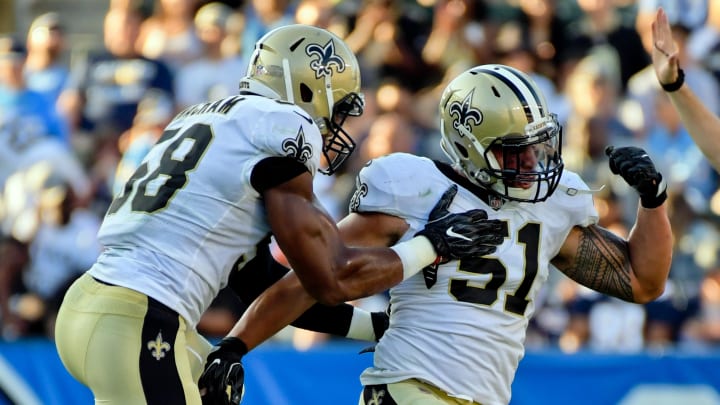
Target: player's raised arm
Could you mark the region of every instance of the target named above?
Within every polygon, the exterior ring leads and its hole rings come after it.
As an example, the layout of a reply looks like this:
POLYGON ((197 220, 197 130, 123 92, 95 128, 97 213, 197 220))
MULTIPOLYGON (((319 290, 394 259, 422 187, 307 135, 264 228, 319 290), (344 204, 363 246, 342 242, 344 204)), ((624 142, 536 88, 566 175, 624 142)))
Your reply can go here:
POLYGON ((672 233, 666 209, 666 184, 645 151, 637 147, 609 148, 606 151, 612 172, 623 177, 627 183, 638 191, 641 201, 638 211, 636 221, 627 240, 599 226, 575 227, 570 233, 559 253, 552 262, 559 269, 575 281, 595 290, 631 302, 646 303, 662 295, 669 272, 672 256, 672 233))
POLYGON ((659 8, 652 24, 653 44, 652 61, 658 80, 678 112, 683 123, 697 145, 716 170, 720 170, 720 119, 714 112, 710 111, 684 81, 684 73, 678 63, 678 48, 673 39, 668 17, 663 9, 659 8))

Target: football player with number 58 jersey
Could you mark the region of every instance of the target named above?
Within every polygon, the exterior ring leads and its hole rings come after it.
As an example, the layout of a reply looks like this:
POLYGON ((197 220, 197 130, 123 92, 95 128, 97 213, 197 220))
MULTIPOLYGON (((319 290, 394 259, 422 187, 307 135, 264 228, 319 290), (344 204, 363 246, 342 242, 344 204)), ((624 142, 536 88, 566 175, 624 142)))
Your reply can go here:
POLYGON ((236 356, 222 356, 228 350, 243 352, 242 341, 226 338, 214 349, 195 330, 200 317, 221 289, 231 283, 238 293, 250 300, 287 271, 272 262, 268 244, 273 235, 310 295, 328 307, 319 306, 305 317, 305 325, 318 325, 317 319, 332 321, 314 329, 352 337, 359 321, 371 322, 372 318, 341 303, 381 291, 436 261, 475 257, 488 249, 478 250, 472 243, 491 226, 500 226, 476 210, 455 214, 446 212, 456 189, 436 198, 435 218, 408 240, 390 248, 353 248, 342 243, 335 223, 315 202, 312 184, 316 171, 332 174, 353 151, 355 143, 342 127, 346 117, 360 115, 363 109, 358 62, 343 40, 322 29, 299 24, 276 28, 258 41, 246 77, 240 81, 240 94, 187 108, 175 117, 109 207, 98 236, 105 249, 95 264, 68 289, 57 318, 56 343, 61 360, 72 375, 91 389, 98 404, 172 404, 239 403, 243 392, 243 369, 236 356))
MULTIPOLYGON (((458 186, 458 192, 448 210, 458 212, 480 208, 490 220, 504 224, 493 231, 503 239, 496 250, 485 255, 436 263, 390 289, 390 324, 374 350, 374 364, 360 375, 364 388, 359 404, 509 404, 511 383, 524 352, 525 335, 539 291, 553 266, 577 282, 598 291, 630 302, 645 303, 661 295, 670 268, 672 235, 665 207, 666 185, 645 151, 636 147, 606 148, 611 170, 638 191, 641 202, 634 227, 626 240, 597 225, 598 215, 593 205, 592 192, 577 174, 564 169, 561 153, 562 129, 537 86, 528 75, 505 65, 480 65, 461 74, 448 84, 440 100, 441 146, 451 160, 450 164, 399 152, 372 160, 360 171, 349 215, 339 222, 340 233, 347 244, 367 246, 389 246, 409 239, 427 223, 426 213, 434 201, 450 186, 458 186)), ((299 312, 313 303, 296 278, 290 275, 263 293, 240 320, 231 333, 252 347, 266 337, 259 334, 278 313, 299 312), (282 296, 292 296, 296 299, 263 311, 261 319, 254 307, 282 296)))

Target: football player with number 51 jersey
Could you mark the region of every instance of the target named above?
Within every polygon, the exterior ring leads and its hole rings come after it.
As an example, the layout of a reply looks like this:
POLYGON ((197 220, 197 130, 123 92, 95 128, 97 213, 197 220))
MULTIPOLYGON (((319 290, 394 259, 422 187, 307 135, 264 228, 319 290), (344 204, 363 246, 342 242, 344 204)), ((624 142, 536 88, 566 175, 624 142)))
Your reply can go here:
POLYGON ((348 46, 339 38, 324 29, 302 25, 290 25, 275 29, 259 40, 238 95, 189 107, 177 115, 110 205, 98 235, 105 249, 93 266, 68 289, 56 320, 56 343, 61 360, 72 375, 91 389, 98 404, 172 404, 239 403, 243 393, 243 369, 236 356, 220 356, 226 351, 243 352, 242 341, 226 338, 213 349, 195 330, 198 321, 219 291, 229 283, 249 300, 287 272, 272 262, 268 246, 273 235, 310 295, 325 305, 305 316, 305 325, 317 325, 319 319, 331 321, 314 329, 352 337, 363 319, 369 325, 373 318, 341 303, 382 291, 437 261, 474 257, 494 250, 499 238, 480 250, 473 242, 490 228, 501 226, 478 210, 452 214, 446 211, 454 195, 454 187, 437 198, 432 220, 413 237, 390 248, 355 248, 343 244, 334 221, 315 203, 312 179, 318 170, 330 175, 352 153, 355 143, 342 127, 346 117, 360 115, 363 109, 358 62, 348 46))
MULTIPOLYGON (((407 240, 425 226, 428 207, 449 187, 458 186, 457 194, 447 210, 458 212, 480 208, 490 219, 504 224, 494 230, 503 239, 496 250, 483 256, 438 262, 390 289, 390 323, 374 351, 374 365, 361 374, 363 389, 359 404, 461 404, 506 405, 511 399, 510 387, 523 354, 526 331, 540 289, 553 266, 577 282, 595 290, 630 302, 645 303, 661 295, 670 268, 672 236, 665 205, 666 185, 645 151, 636 147, 607 148, 610 169, 638 191, 641 202, 634 227, 626 240, 597 225, 598 215, 594 207, 591 190, 577 174, 564 169, 561 153, 562 129, 537 86, 528 75, 505 65, 480 65, 461 74, 449 83, 440 99, 441 146, 450 159, 450 164, 399 152, 372 160, 360 171, 349 215, 339 222, 340 233, 347 244, 367 246, 387 246, 407 240)), ((270 335, 262 330, 276 330, 269 324, 283 315, 291 319, 314 302, 292 274, 262 293, 230 333, 252 348, 270 335), (284 296, 296 297, 273 307, 266 304, 261 317, 255 308, 284 296)))

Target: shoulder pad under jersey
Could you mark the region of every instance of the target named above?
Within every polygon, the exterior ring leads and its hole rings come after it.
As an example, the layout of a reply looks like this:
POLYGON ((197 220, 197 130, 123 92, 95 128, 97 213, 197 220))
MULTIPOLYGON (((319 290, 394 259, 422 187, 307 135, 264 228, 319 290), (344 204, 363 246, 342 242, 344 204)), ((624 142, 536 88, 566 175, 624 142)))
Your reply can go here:
POLYGON ((356 190, 351 200, 349 208, 350 212, 381 212, 404 218, 425 220, 430 208, 435 205, 437 199, 433 190, 446 187, 434 163, 429 159, 405 153, 395 153, 371 160, 366 165, 360 172, 356 180, 356 190))

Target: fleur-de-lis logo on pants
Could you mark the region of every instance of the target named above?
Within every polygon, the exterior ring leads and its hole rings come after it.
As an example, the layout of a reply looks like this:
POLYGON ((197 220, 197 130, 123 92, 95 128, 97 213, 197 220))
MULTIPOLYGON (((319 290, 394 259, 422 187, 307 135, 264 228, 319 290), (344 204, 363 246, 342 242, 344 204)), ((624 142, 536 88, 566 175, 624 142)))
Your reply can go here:
POLYGON ((453 127, 458 130, 461 136, 469 135, 472 131, 472 124, 477 125, 481 124, 483 120, 483 115, 480 110, 471 106, 472 98, 474 92, 474 88, 461 103, 456 101, 452 103, 449 108, 450 115, 455 118, 453 121, 453 127))
POLYGON ((325 76, 333 76, 332 66, 334 65, 338 73, 345 71, 345 61, 340 56, 335 53, 335 46, 333 40, 331 39, 323 46, 314 43, 308 45, 305 49, 306 54, 309 56, 315 56, 318 58, 311 61, 310 66, 315 72, 316 78, 319 79, 325 76))
POLYGON ((383 401, 383 397, 384 397, 386 393, 385 390, 376 391, 373 387, 372 394, 372 398, 368 401, 366 405, 381 405, 383 401))
POLYGON ((164 341, 161 332, 159 332, 156 338, 152 340, 147 343, 147 347, 150 351, 152 356, 158 361, 165 357, 166 352, 171 350, 170 344, 164 341))
POLYGON ((282 146, 283 151, 288 153, 288 156, 295 158, 298 162, 305 163, 313 154, 313 150, 311 145, 307 143, 304 137, 304 132, 302 126, 298 130, 297 136, 294 139, 290 138, 283 141, 282 146))

